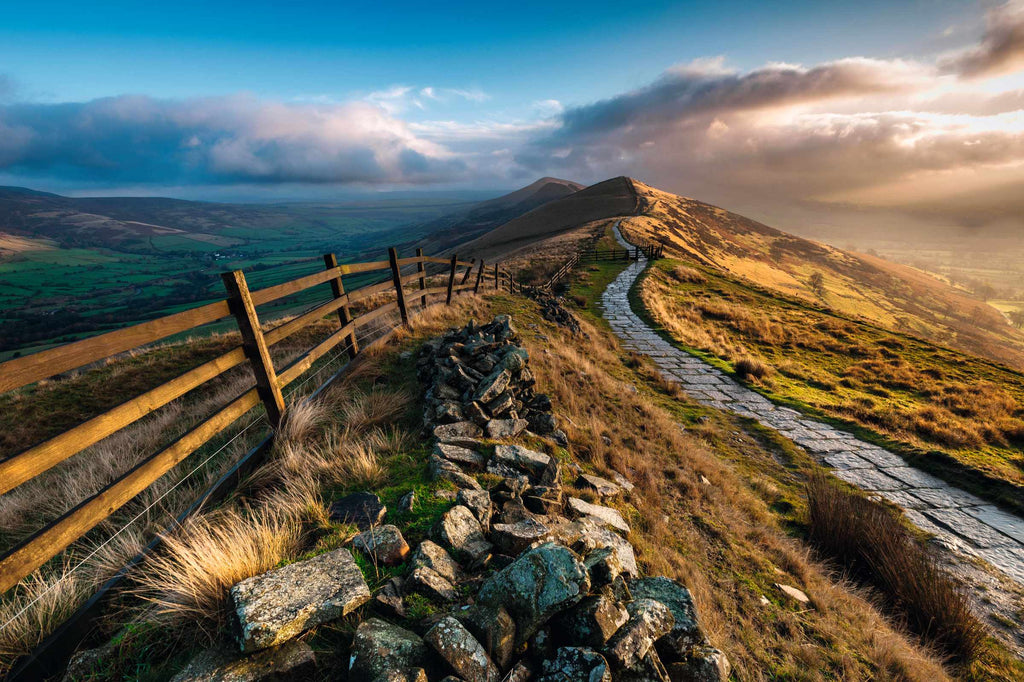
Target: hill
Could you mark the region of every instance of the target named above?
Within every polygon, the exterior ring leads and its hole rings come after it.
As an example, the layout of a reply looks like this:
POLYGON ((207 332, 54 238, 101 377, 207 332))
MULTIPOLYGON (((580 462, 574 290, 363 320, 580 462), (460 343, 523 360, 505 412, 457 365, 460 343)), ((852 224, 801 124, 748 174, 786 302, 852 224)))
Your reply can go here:
POLYGON ((529 244, 546 239, 577 228, 586 223, 617 216, 634 215, 638 205, 631 181, 623 176, 601 182, 554 201, 542 205, 460 246, 459 251, 473 256, 492 259, 498 254, 504 255, 529 244))
POLYGON ((644 204, 641 217, 628 221, 623 227, 627 237, 665 244, 668 253, 712 268, 764 288, 828 308, 848 316, 986 357, 1019 368, 1024 368, 1024 333, 1008 324, 1002 313, 927 273, 872 256, 846 251, 792 235, 723 209, 692 199, 678 196, 635 182, 636 189, 644 204))
POLYGON ((443 251, 472 240, 547 203, 561 199, 583 189, 583 185, 571 181, 548 177, 544 177, 527 186, 502 196, 475 204, 471 206, 417 226, 417 231, 430 235, 417 244, 429 252, 443 251))

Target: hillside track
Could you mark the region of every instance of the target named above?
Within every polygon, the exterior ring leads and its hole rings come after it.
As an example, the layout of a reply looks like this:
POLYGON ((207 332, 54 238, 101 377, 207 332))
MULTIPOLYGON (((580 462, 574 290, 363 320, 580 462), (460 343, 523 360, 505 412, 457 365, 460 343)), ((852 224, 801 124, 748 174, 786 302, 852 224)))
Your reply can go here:
MULTIPOLYGON (((750 418, 788 438, 811 453, 838 477, 898 505, 913 524, 936 537, 940 544, 959 556, 980 558, 1020 585, 1024 587, 1024 519, 1003 511, 979 498, 923 471, 910 467, 897 455, 829 425, 806 417, 794 410, 776 405, 700 359, 672 345, 651 328, 630 308, 629 291, 646 267, 646 259, 641 255, 612 282, 602 295, 604 314, 614 332, 627 348, 651 357, 667 380, 677 383, 692 397, 700 403, 750 418)), ((613 229, 616 238, 625 248, 633 248, 623 237, 617 222, 613 229)))

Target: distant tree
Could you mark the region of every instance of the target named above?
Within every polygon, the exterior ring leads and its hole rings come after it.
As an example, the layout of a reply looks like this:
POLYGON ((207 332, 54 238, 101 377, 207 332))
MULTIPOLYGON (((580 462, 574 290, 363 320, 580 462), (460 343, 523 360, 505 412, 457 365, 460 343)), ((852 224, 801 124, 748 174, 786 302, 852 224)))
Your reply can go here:
POLYGON ((984 282, 979 282, 975 289, 975 292, 982 300, 987 301, 993 298, 996 292, 993 286, 984 282))
POLYGON ((1019 328, 1024 328, 1024 309, 1018 309, 1010 312, 1009 317, 1013 325, 1019 328))
POLYGON ((814 294, 822 298, 826 293, 824 276, 819 272, 814 272, 810 277, 808 281, 808 285, 814 294))

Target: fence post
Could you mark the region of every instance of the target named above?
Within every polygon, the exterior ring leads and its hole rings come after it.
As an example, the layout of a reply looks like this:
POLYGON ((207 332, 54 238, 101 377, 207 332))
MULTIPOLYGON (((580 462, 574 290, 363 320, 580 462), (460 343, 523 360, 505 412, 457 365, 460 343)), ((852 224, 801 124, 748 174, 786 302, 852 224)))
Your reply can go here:
POLYGON ((460 286, 465 285, 467 282, 473 269, 472 264, 475 263, 475 258, 471 258, 471 264, 468 268, 461 281, 460 282, 460 286))
POLYGON ((484 273, 485 263, 483 259, 481 260, 474 286, 474 294, 478 294, 483 274, 484 273))
POLYGON ((499 290, 499 267, 498 263, 495 263, 494 268, 494 278, 495 280, 494 287, 496 291, 499 290))
MULTIPOLYGON (((345 293, 341 275, 330 281, 334 299, 341 298, 345 293)), ((358 343, 353 329, 353 333, 348 336, 346 340, 348 347, 348 354, 350 358, 354 358, 358 352, 358 343)), ((340 323, 342 327, 346 326, 351 320, 350 310, 348 304, 344 304, 338 310, 338 315, 340 323)), ((336 255, 332 252, 323 256, 326 269, 330 270, 338 266, 336 255)))
MULTIPOLYGON (((422 292, 426 289, 426 282, 425 265, 422 259, 424 255, 422 248, 417 248, 416 253, 416 257, 421 259, 417 264, 417 271, 420 275, 419 280, 419 287, 422 292)), ((422 307, 426 309, 427 303, 427 298, 426 294, 421 294, 420 298, 422 307)))
POLYGON ((450 272, 447 287, 446 305, 450 305, 453 294, 453 289, 457 267, 457 254, 453 254, 451 257, 450 272))
POLYGON ((275 429, 279 426, 285 410, 285 404, 277 379, 275 370, 243 272, 237 270, 232 272, 222 274, 222 279, 229 295, 228 303, 240 330, 244 351, 251 364, 256 380, 257 392, 265 407, 268 419, 275 429))
POLYGON ((409 326, 408 314, 402 281, 400 268, 397 262, 397 250, 391 246, 388 250, 389 261, 392 273, 393 281, 396 291, 398 305, 402 322, 404 326, 409 326))

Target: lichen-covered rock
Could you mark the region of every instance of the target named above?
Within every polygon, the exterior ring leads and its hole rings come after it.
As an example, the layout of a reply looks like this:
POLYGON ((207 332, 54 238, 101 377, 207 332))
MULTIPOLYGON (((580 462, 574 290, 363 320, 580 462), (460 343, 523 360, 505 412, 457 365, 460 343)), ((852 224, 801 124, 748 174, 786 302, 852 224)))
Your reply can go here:
POLYGON ((524 642, 555 614, 582 599, 589 590, 589 578, 583 565, 572 551, 556 543, 546 543, 521 554, 513 563, 489 577, 483 584, 478 594, 478 602, 483 605, 504 606, 516 621, 517 641, 524 642))
POLYGON ((551 463, 551 459, 548 455, 528 449, 520 445, 508 445, 500 444, 495 446, 494 459, 498 462, 507 466, 527 472, 539 477, 551 463))
POLYGON ((494 419, 487 421, 484 428, 486 436, 491 439, 496 440, 512 438, 518 435, 527 429, 529 425, 527 420, 515 418, 507 419, 494 419))
POLYGON ((608 480, 594 475, 586 474, 581 474, 576 481, 575 486, 582 490, 591 490, 599 496, 603 498, 609 498, 617 496, 622 493, 622 488, 618 485, 608 480))
POLYGON ((433 432, 434 437, 439 441, 461 445, 465 445, 466 441, 474 441, 482 436, 483 432, 480 426, 470 421, 463 421, 445 424, 436 427, 433 432))
POLYGON ((556 630, 561 641, 578 645, 602 648, 621 626, 629 620, 629 614, 624 607, 606 595, 597 595, 585 599, 558 617, 556 630))
POLYGON ((416 502, 416 496, 414 491, 410 491, 401 498, 398 505, 399 506, 399 510, 405 513, 411 513, 414 509, 416 502))
POLYGON ((612 548, 602 547, 593 550, 586 554, 584 562, 591 579, 592 588, 602 587, 612 583, 623 574, 623 566, 618 554, 612 548))
POLYGON ((475 471, 482 470, 485 464, 485 458, 475 450, 457 445, 447 443, 437 442, 434 447, 435 454, 462 467, 475 471))
POLYGON ((451 482, 457 487, 463 489, 481 489, 480 485, 473 477, 469 476, 455 463, 436 455, 432 454, 428 460, 429 470, 432 476, 436 480, 445 480, 451 482))
POLYGON ((630 578, 639 574, 634 551, 632 545, 620 535, 599 525, 587 517, 573 522, 556 524, 553 530, 556 539, 571 547, 577 552, 584 555, 595 549, 602 548, 609 548, 614 551, 622 567, 622 574, 630 578))
POLYGON ((377 618, 370 618, 362 622, 357 629, 351 644, 348 679, 369 682, 412 682, 419 679, 429 662, 429 649, 420 637, 410 631, 377 618))
POLYGON ((392 566, 402 563, 409 554, 410 548, 398 528, 393 525, 385 525, 364 531, 353 538, 353 546, 368 555, 377 563, 387 566, 392 566))
POLYGON ((624 668, 633 667, 648 655, 657 640, 672 630, 674 619, 668 607, 657 601, 650 599, 637 599, 627 606, 630 616, 626 623, 619 628, 607 645, 606 652, 619 665, 624 668))
POLYGON ((498 550, 507 555, 517 555, 535 543, 548 539, 551 534, 550 527, 536 520, 528 518, 511 524, 499 523, 493 524, 491 531, 491 539, 498 550))
POLYGON ((463 579, 463 572, 460 566, 448 553, 444 548, 430 540, 424 540, 416 549, 410 562, 413 569, 423 567, 431 569, 451 583, 456 583, 463 579))
POLYGON ((503 393, 508 387, 511 381, 511 373, 503 367, 498 367, 480 382, 474 395, 474 399, 482 403, 486 403, 503 393))
POLYGON ((669 678, 673 682, 724 682, 729 679, 731 671, 731 665, 724 653, 717 649, 709 646, 697 646, 691 650, 685 661, 669 664, 668 669, 669 678))
POLYGON ((474 605, 455 614, 456 618, 463 622, 483 646, 493 661, 502 669, 507 668, 512 658, 516 644, 516 629, 514 620, 503 606, 490 606, 474 605))
POLYGON ((313 627, 346 615, 370 599, 371 595, 362 573, 347 549, 339 549, 306 560, 294 563, 242 581, 232 587, 229 594, 239 629, 238 640, 242 651, 250 652, 280 644, 313 627))
POLYGON ((574 517, 587 517, 601 524, 626 533, 631 529, 618 510, 608 507, 589 503, 579 498, 570 497, 567 502, 567 508, 574 517))
POLYGON ((465 506, 471 510, 481 525, 482 529, 486 531, 490 525, 492 513, 492 504, 489 492, 485 490, 463 489, 459 491, 456 499, 457 503, 465 506))
POLYGON ((367 492, 358 492, 346 496, 332 503, 329 509, 329 516, 332 521, 345 524, 353 524, 362 531, 381 524, 386 514, 387 509, 375 494, 367 492))
POLYGON ((405 591, 404 586, 404 580, 400 577, 393 577, 374 595, 373 604, 376 611, 386 616, 402 618, 406 617, 406 611, 403 596, 405 591))
POLYGON ((667 670, 654 648, 651 648, 646 655, 632 665, 618 670, 615 677, 616 682, 672 682, 667 670))
POLYGON ((441 543, 447 546, 457 558, 467 560, 473 563, 479 563, 485 560, 492 550, 492 545, 485 538, 480 524, 470 509, 462 505, 456 505, 443 514, 437 525, 436 534, 441 543))
POLYGON ((563 647, 558 649, 556 657, 552 660, 545 661, 542 665, 541 675, 536 682, 612 682, 612 676, 607 660, 594 650, 584 647, 563 647))
POLYGON ((662 658, 667 661, 678 661, 683 659, 691 647, 704 643, 704 638, 699 625, 696 611, 689 589, 666 577, 650 577, 631 581, 629 587, 634 599, 653 599, 665 605, 671 610, 674 620, 673 629, 657 642, 657 647, 662 658))
POLYGON ((459 596, 453 584, 434 570, 430 568, 421 566, 413 570, 406 582, 406 589, 420 594, 434 602, 452 602, 457 600, 459 596))
MULTIPOLYGON (((259 651, 244 657, 224 646, 206 650, 193 657, 187 665, 170 680, 172 682, 299 682, 310 679, 315 671, 315 655, 309 645, 300 641, 291 641, 279 646, 259 651)), ((76 676, 75 680, 88 679, 76 676)))
POLYGON ((459 621, 451 617, 444 617, 425 634, 424 639, 451 667, 458 675, 469 682, 498 682, 502 676, 482 646, 459 621))
POLYGON ((549 435, 554 433, 557 428, 557 423, 552 414, 547 412, 537 412, 530 414, 528 421, 530 430, 539 435, 549 435))

